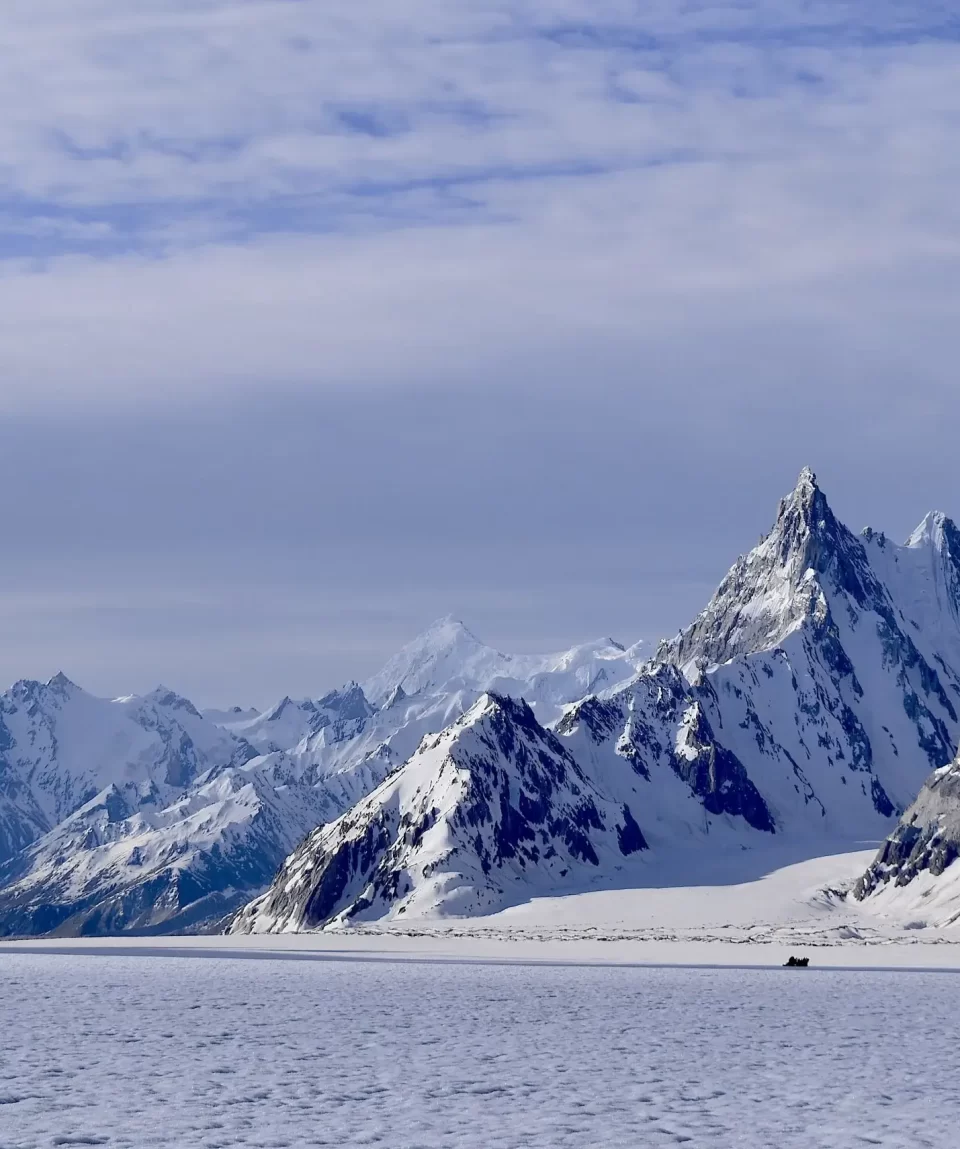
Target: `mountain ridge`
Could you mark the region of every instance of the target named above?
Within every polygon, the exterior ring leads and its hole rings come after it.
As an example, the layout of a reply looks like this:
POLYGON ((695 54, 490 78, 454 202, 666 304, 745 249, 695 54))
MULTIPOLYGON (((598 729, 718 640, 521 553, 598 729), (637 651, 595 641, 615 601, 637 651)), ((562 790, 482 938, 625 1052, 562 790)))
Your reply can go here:
MULTIPOLYGON (((960 628, 957 624, 960 551, 952 546, 955 529, 946 516, 929 515, 901 548, 871 531, 857 537, 836 519, 811 470, 804 469, 792 493, 780 502, 773 528, 753 551, 739 558, 695 623, 658 647, 654 658, 630 680, 568 705, 554 725, 555 734, 591 785, 612 802, 639 786, 637 832, 651 851, 666 850, 678 840, 700 840, 709 857, 709 842, 723 838, 755 846, 760 835, 789 835, 841 842, 882 836, 917 792, 931 767, 951 758, 960 735, 960 628)), ((295 908, 276 913, 285 871, 267 895, 235 919, 234 930, 321 928, 372 913, 392 919, 427 897, 431 879, 413 860, 413 872, 395 870, 394 898, 355 889, 352 905, 338 901, 329 919, 296 920, 295 908)), ((377 791, 355 807, 351 825, 360 835, 384 823, 377 791)), ((308 858, 292 855, 319 889, 339 863, 322 848, 308 858)), ((504 785, 518 784, 519 763, 501 762, 504 785)), ((459 901, 433 903, 431 913, 456 913, 459 901)), ((464 859, 460 846, 461 870, 473 874, 477 859, 464 859)), ((391 776, 393 789, 410 765, 412 759, 391 776)))
POLYGON ((645 660, 641 648, 603 639, 551 655, 509 655, 493 649, 452 616, 437 620, 371 677, 311 699, 284 698, 264 711, 201 711, 162 685, 145 695, 95 700, 60 672, 46 683, 21 681, 0 697, 0 933, 197 930, 238 909, 236 929, 311 928, 373 917, 481 911, 540 892, 563 893, 573 881, 600 885, 627 871, 641 883, 650 857, 666 858, 678 843, 701 849, 706 863, 715 846, 758 849, 773 839, 838 842, 884 837, 915 799, 931 769, 952 760, 960 735, 960 533, 942 512, 930 512, 901 547, 874 530, 855 535, 836 518, 812 471, 805 468, 758 546, 737 560, 697 619, 645 660), (298 907, 276 903, 275 875, 296 856, 319 889, 347 868, 351 879, 323 914, 297 922, 298 907), (591 849, 572 854, 563 819, 589 798, 595 811, 580 829, 591 849), (372 863, 343 862, 350 851, 334 837, 349 823, 372 863), (456 854, 426 857, 423 842, 442 831, 456 838, 456 854), (481 782, 489 790, 488 813, 473 826, 464 813, 481 782), (474 777, 455 801, 429 771, 474 777), (471 737, 484 743, 474 775, 463 763, 471 737), (406 780, 415 777, 431 804, 421 810, 406 780), (436 821, 414 842, 422 815, 436 806, 436 821), (456 767, 435 761, 440 739, 456 767), (510 826, 523 835, 505 855, 510 826))
POLYGON ((915 800, 904 813, 893 831, 882 844, 874 860, 855 885, 851 896, 880 913, 902 912, 915 908, 925 921, 939 926, 950 925, 960 920, 960 867, 955 865, 960 858, 960 757, 959 753, 952 762, 932 772, 915 800))
POLYGON ((627 803, 614 803, 596 789, 557 737, 541 726, 526 702, 487 692, 449 729, 424 741, 405 766, 338 820, 313 832, 287 860, 269 892, 243 910, 230 928, 236 932, 274 932, 295 922, 308 928, 339 919, 359 921, 402 898, 398 913, 411 915, 443 905, 471 913, 497 906, 515 883, 557 874, 563 879, 576 867, 600 864, 600 855, 625 858, 647 848, 627 803))
MULTIPOLYGON (((283 859, 316 824, 334 819, 364 797, 413 752, 425 734, 441 730, 467 711, 503 668, 535 671, 529 681, 510 679, 511 690, 530 693, 531 703, 554 713, 583 693, 580 682, 593 681, 608 663, 616 667, 612 682, 634 673, 629 652, 592 643, 554 656, 484 656, 431 694, 424 683, 409 697, 397 681, 379 708, 368 701, 360 684, 350 683, 315 700, 284 698, 263 712, 221 711, 206 719, 190 701, 161 685, 146 695, 97 700, 61 674, 47 683, 21 682, 13 691, 31 710, 40 730, 21 729, 19 742, 35 744, 50 724, 43 700, 47 694, 97 712, 86 725, 112 732, 90 751, 91 737, 81 736, 85 758, 98 762, 111 739, 117 754, 98 771, 73 770, 76 755, 52 738, 49 767, 58 778, 59 806, 45 814, 30 788, 39 776, 34 768, 25 780, 15 751, 19 741, 3 726, 4 696, 0 696, 0 843, 8 844, 0 859, 0 933, 143 931, 204 928, 268 883, 283 859), (180 737, 182 723, 205 733, 206 756, 180 737), (143 772, 143 743, 152 743, 167 765, 143 772), (131 725, 118 739, 115 720, 131 725)), ((436 650, 436 625, 425 633, 436 650)), ((67 732, 67 741, 77 741, 75 729, 67 732)))

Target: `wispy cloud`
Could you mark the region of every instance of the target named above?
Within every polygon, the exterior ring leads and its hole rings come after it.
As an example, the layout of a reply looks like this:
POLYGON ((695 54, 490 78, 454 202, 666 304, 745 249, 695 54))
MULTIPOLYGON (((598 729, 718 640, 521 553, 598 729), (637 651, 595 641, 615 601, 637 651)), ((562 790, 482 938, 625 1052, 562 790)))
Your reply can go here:
POLYGON ((511 360, 614 342, 626 354, 671 326, 699 330, 808 315, 829 328, 840 307, 852 328, 881 312, 922 321, 957 304, 960 224, 960 28, 949 5, 925 2, 686 4, 600 0, 348 2, 344 0, 49 0, 9 0, 0 19, 0 372, 7 397, 98 390, 127 393, 163 383, 449 379, 471 362, 494 369, 511 360))

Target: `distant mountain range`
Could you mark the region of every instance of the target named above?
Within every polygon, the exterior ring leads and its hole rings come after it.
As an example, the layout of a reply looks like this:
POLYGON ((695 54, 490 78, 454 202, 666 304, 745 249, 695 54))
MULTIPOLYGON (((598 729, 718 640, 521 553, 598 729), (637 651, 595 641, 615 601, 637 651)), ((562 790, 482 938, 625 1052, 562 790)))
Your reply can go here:
POLYGON ((267 711, 199 711, 169 690, 118 700, 95 699, 60 675, 48 683, 20 682, 0 697, 0 934, 164 932, 221 928, 267 933, 367 920, 482 913, 540 894, 648 882, 649 864, 679 848, 710 852, 790 838, 812 853, 901 834, 857 891, 875 898, 916 872, 933 873, 950 852, 934 831, 923 848, 896 821, 916 799, 914 825, 932 808, 920 790, 930 774, 953 759, 960 734, 960 533, 946 516, 931 513, 902 547, 871 529, 855 536, 835 518, 811 471, 780 504, 771 534, 737 562, 694 624, 652 652, 604 640, 545 657, 505 655, 486 646, 456 620, 442 619, 387 663, 379 674, 316 699, 284 700, 267 711))
POLYGON ((444 618, 405 648, 364 688, 354 682, 317 700, 286 698, 263 713, 240 709, 202 713, 163 686, 146 696, 110 700, 93 697, 60 674, 47 683, 20 682, 0 697, 0 935, 208 930, 269 883, 286 855, 318 824, 336 818, 374 788, 413 753, 425 733, 439 731, 461 716, 487 690, 495 687, 529 699, 549 720, 591 689, 626 681, 635 673, 641 656, 606 640, 547 657, 506 656, 482 644, 461 623, 444 618))

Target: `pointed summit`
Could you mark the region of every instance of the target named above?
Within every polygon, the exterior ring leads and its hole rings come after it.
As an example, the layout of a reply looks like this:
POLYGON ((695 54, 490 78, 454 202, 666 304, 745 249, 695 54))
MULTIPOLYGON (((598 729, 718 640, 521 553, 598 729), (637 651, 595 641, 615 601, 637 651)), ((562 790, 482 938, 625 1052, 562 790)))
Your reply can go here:
POLYGON ((295 706, 293 699, 289 695, 285 695, 281 700, 267 710, 259 717, 265 722, 274 722, 280 719, 289 708, 295 706))
POLYGON ((407 695, 430 692, 455 680, 483 683, 496 674, 505 659, 503 655, 484 644, 460 620, 448 615, 437 620, 389 660, 379 673, 363 683, 363 694, 379 706, 389 697, 397 686, 402 686, 407 695))
POLYGON ((782 574, 792 589, 800 588, 812 573, 826 588, 844 592, 861 607, 882 593, 872 572, 861 542, 835 516, 811 469, 805 466, 793 492, 780 502, 776 523, 768 538, 747 558, 748 562, 774 559, 782 567, 782 574))
MULTIPOLYGON (((905 555, 909 555, 917 578, 922 578, 927 585, 927 591, 923 598, 948 609, 955 619, 960 620, 960 528, 943 512, 929 512, 909 537, 903 550, 905 555)), ((929 618, 929 625, 937 626, 936 618, 929 618)))
POLYGON ((841 592, 860 607, 884 594, 873 573, 862 544, 834 515, 811 468, 804 467, 792 492, 779 502, 774 528, 751 553, 739 558, 698 620, 666 647, 666 658, 688 668, 700 662, 715 666, 738 656, 774 648, 808 619, 825 618, 832 595, 841 592))
POLYGON ((316 707, 321 710, 328 710, 338 715, 341 719, 361 721, 372 716, 375 712, 375 708, 368 701, 360 685, 356 681, 352 681, 345 686, 329 692, 317 701, 316 707))
POLYGON ((817 476, 811 467, 805 466, 801 471, 794 489, 791 494, 781 501, 781 506, 787 503, 794 502, 811 507, 817 495, 822 495, 817 480, 817 476))
MULTIPOLYGON (((835 536, 838 524, 811 468, 805 467, 801 472, 794 490, 779 503, 775 525, 767 539, 772 542, 781 562, 786 565, 795 557, 805 560, 812 560, 810 541, 818 535, 835 536)), ((814 561, 804 561, 804 568, 816 565, 814 561)))
POLYGON ((436 620, 409 645, 424 646, 435 646, 446 645, 466 641, 482 645, 481 641, 467 627, 463 622, 452 615, 448 614, 436 620))
POLYGON ((383 704, 383 710, 400 704, 407 699, 408 696, 401 685, 398 684, 388 696, 383 704))
POLYGON ((49 679, 46 685, 55 689, 61 692, 74 689, 78 689, 77 685, 68 678, 62 670, 56 673, 51 679, 49 679))
POLYGON ((141 703, 154 705, 175 710, 182 710, 196 717, 201 717, 200 713, 190 700, 162 684, 158 684, 155 688, 140 699, 141 703))
POLYGON ((950 551, 960 556, 960 531, 951 518, 941 511, 933 511, 928 513, 907 540, 906 547, 917 548, 931 544, 939 552, 950 551))
POLYGON ((812 522, 819 515, 831 513, 825 497, 818 483, 816 473, 809 467, 803 467, 793 491, 781 500, 778 509, 778 521, 782 518, 799 514, 805 521, 812 522))
POLYGON ((584 883, 649 847, 627 802, 610 799, 587 776, 556 734, 540 725, 528 703, 490 691, 482 694, 469 710, 441 733, 425 736, 416 752, 379 786, 338 819, 321 825, 288 857, 270 890, 246 906, 230 925, 230 933, 288 932, 339 923, 405 916, 405 920, 438 912, 465 915, 499 909, 529 892, 531 879, 543 893, 562 889, 567 878, 584 883))

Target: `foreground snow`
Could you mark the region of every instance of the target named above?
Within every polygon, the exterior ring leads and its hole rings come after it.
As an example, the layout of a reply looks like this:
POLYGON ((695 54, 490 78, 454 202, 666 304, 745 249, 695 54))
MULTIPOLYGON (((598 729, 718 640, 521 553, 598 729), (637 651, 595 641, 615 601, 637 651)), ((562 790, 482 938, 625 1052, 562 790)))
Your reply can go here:
POLYGON ((351 961, 196 961, 17 954, 4 947, 0 960, 4 989, 0 1010, 0 1109, 4 1149, 43 1149, 58 1145, 107 1145, 116 1149, 388 1145, 401 1149, 678 1145, 845 1149, 861 1145, 946 1147, 955 1143, 955 1117, 960 1101, 960 1045, 938 1041, 931 1061, 931 1035, 954 1032, 960 1020, 960 978, 918 973, 401 964, 351 961))

